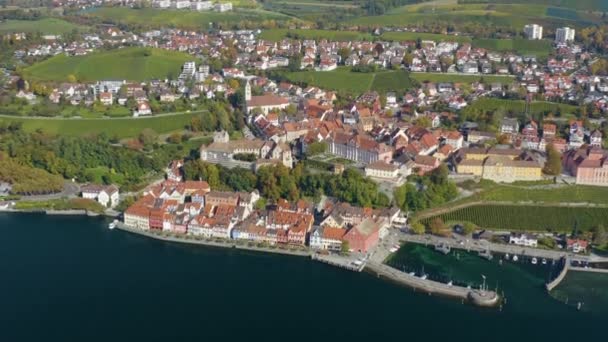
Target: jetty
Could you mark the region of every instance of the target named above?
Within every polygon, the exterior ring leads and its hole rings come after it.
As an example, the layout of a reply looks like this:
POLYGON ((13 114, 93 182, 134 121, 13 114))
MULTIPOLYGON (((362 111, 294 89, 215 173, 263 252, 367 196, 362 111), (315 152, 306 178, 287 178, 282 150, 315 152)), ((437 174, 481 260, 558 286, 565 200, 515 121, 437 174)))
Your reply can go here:
POLYGON ((420 278, 416 276, 405 273, 384 264, 371 261, 366 264, 366 270, 376 275, 393 281, 397 283, 431 295, 437 295, 454 298, 479 306, 488 307, 493 307, 500 304, 500 298, 497 293, 483 288, 479 289, 474 289, 442 283, 427 279, 420 278))
POLYGON ((566 257, 568 256, 564 257, 560 260, 560 264, 562 264, 562 269, 555 279, 554 279, 546 284, 545 286, 548 292, 550 292, 561 283, 566 276, 570 267, 570 261, 568 257, 566 257))

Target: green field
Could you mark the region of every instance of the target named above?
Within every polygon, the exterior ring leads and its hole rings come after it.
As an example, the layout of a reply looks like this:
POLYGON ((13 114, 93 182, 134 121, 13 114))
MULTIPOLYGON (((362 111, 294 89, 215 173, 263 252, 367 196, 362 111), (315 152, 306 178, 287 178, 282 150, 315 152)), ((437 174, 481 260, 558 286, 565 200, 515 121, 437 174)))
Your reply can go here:
POLYGON ((315 21, 321 18, 330 18, 336 21, 362 13, 360 5, 357 1, 341 0, 334 1, 312 0, 265 0, 262 5, 265 10, 282 13, 292 16, 311 21, 315 21))
POLYGON ((473 47, 486 49, 492 51, 501 51, 499 52, 509 51, 524 55, 534 55, 538 57, 546 57, 552 50, 552 42, 549 40, 538 40, 516 39, 475 39, 473 42, 473 47))
MULTIPOLYGON (((456 210, 439 216, 446 222, 471 222, 483 228, 499 230, 554 231, 570 232, 575 227, 581 230, 590 230, 596 226, 608 222, 608 208, 558 207, 530 206, 498 205, 479 205, 456 210)), ((434 218, 422 220, 425 224, 434 218)))
POLYGON ((180 74, 183 63, 195 59, 191 56, 183 53, 159 49, 141 48, 126 48, 95 53, 85 56, 69 57, 65 55, 58 55, 29 67, 24 70, 24 75, 29 79, 45 81, 66 81, 69 75, 74 75, 78 81, 91 81, 113 79, 139 81, 167 77, 171 75, 175 77, 180 74))
POLYGON ((543 4, 524 2, 516 4, 499 4, 477 3, 462 4, 446 3, 438 3, 433 5, 423 2, 415 5, 408 5, 393 9, 383 15, 358 17, 347 21, 351 24, 365 26, 381 26, 428 25, 449 23, 454 25, 467 26, 472 24, 491 27, 502 27, 520 31, 527 24, 532 20, 536 23, 553 28, 565 25, 585 24, 601 20, 598 15, 593 16, 579 12, 577 16, 571 14, 567 16, 558 12, 548 11, 549 5, 543 4))
MULTIPOLYGON (((494 111, 501 109, 506 112, 519 113, 523 112, 525 108, 525 102, 522 100, 508 100, 489 98, 483 98, 474 102, 462 110, 464 114, 474 114, 480 112, 494 111)), ((561 112, 561 115, 572 114, 578 109, 576 106, 565 104, 561 104, 549 102, 532 102, 531 107, 531 114, 544 114, 550 112, 554 114, 561 112)))
POLYGON ((531 0, 459 0, 458 3, 476 3, 499 4, 525 4, 527 5, 531 3, 539 5, 547 5, 586 11, 608 11, 608 3, 604 0, 535 0, 529 1, 531 0))
POLYGON ((316 30, 300 29, 269 29, 262 32, 259 37, 264 40, 279 41, 285 38, 313 39, 318 40, 325 39, 333 41, 345 41, 368 40, 372 40, 372 35, 368 33, 353 31, 316 30))
POLYGON ((409 89, 411 86, 411 81, 408 76, 408 73, 404 71, 381 71, 373 73, 367 73, 351 72, 349 67, 341 67, 333 71, 321 72, 323 71, 311 71, 293 72, 285 74, 286 78, 292 82, 317 86, 324 89, 339 90, 356 93, 362 93, 370 90, 385 91, 393 91, 409 89))
POLYGON ((181 11, 177 10, 137 9, 120 8, 115 7, 113 8, 101 8, 86 13, 86 15, 115 23, 133 24, 148 28, 157 27, 175 27, 189 29, 207 29, 211 23, 216 23, 225 24, 228 26, 239 26, 249 23, 260 23, 266 20, 287 20, 291 18, 282 14, 260 10, 248 10, 240 9, 224 13, 214 12, 181 11))
POLYGON ((477 82, 483 80, 484 83, 489 84, 493 83, 510 84, 513 82, 514 78, 510 76, 482 75, 464 75, 460 74, 438 73, 431 73, 413 72, 409 74, 411 79, 415 79, 419 82, 432 82, 436 83, 441 82, 469 83, 477 82))
POLYGON ((492 184, 487 186, 484 191, 469 200, 516 202, 523 201, 547 204, 554 203, 588 203, 608 205, 608 188, 588 186, 573 185, 549 189, 530 188, 507 185, 492 184))
POLYGON ((60 19, 52 18, 44 18, 46 19, 34 20, 9 20, 0 22, 0 34, 19 32, 31 33, 38 32, 45 34, 63 34, 77 30, 84 30, 85 28, 60 19))
POLYGON ((24 129, 29 132, 33 132, 39 129, 52 134, 58 134, 72 136, 83 136, 102 133, 120 138, 131 137, 137 136, 144 128, 150 128, 159 133, 166 133, 181 130, 190 124, 191 119, 196 113, 186 113, 182 114, 144 118, 127 118, 105 119, 54 119, 32 118, 17 118, 4 116, 0 116, 0 123, 22 122, 24 129))

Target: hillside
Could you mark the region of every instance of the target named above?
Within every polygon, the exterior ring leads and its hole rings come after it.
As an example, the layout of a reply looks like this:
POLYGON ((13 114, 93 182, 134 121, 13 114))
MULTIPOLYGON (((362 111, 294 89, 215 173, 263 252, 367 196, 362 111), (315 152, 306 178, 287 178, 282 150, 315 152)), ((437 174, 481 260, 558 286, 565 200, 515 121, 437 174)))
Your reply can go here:
POLYGON ((165 50, 142 48, 127 48, 95 53, 85 56, 69 57, 65 55, 58 55, 29 67, 23 71, 26 78, 43 81, 66 81, 69 75, 73 75, 80 81, 91 81, 113 79, 138 81, 159 78, 164 78, 170 75, 177 76, 180 72, 182 64, 194 58, 190 55, 165 50))

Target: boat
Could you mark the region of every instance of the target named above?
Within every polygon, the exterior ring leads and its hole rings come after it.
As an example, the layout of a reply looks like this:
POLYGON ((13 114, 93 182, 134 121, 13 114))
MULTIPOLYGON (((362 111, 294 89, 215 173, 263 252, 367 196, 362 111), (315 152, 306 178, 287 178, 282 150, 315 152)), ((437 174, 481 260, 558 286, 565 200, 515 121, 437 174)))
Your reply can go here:
POLYGON ((393 247, 389 249, 390 254, 391 253, 395 253, 397 250, 397 249, 393 247))
POLYGON ((535 265, 539 262, 538 261, 536 257, 533 257, 531 261, 532 264, 535 265))
POLYGON ((416 275, 415 272, 410 272, 409 275, 411 276, 415 276, 416 275))
POLYGON ((494 258, 489 250, 485 250, 478 253, 479 256, 487 260, 491 260, 494 258))
POLYGON ((117 221, 115 220, 109 224, 108 227, 111 230, 115 228, 116 228, 117 224, 117 221))
POLYGON ((450 280, 447 284, 447 286, 452 287, 453 286, 453 282, 451 281, 450 280))
POLYGON ((518 260, 518 259, 517 255, 514 255, 512 260, 515 262, 519 261, 518 260))
POLYGON ((425 280, 429 277, 425 274, 424 274, 420 276, 420 279, 425 280))
POLYGON ((362 264, 363 263, 359 260, 357 260, 352 263, 356 266, 361 266, 362 264))
POLYGON ((545 265, 547 264, 547 261, 544 257, 541 262, 544 266, 545 265))
POLYGON ((508 260, 510 259, 510 257, 508 253, 505 255, 505 259, 508 260))

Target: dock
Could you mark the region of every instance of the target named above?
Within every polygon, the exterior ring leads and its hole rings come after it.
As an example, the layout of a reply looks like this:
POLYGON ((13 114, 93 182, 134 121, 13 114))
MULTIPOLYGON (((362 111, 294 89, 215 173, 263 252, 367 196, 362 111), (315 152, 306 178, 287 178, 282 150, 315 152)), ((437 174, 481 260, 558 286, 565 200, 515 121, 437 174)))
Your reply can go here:
POLYGON ((355 272, 362 272, 366 265, 365 261, 359 264, 355 264, 355 260, 351 258, 343 257, 336 255, 326 255, 313 253, 311 255, 311 259, 316 261, 355 272))
POLYGON ((474 289, 446 284, 427 279, 423 279, 400 271, 384 264, 371 261, 366 264, 366 270, 376 275, 393 281, 397 283, 428 294, 448 297, 458 299, 478 306, 489 307, 500 305, 500 298, 496 292, 487 290, 474 289))

